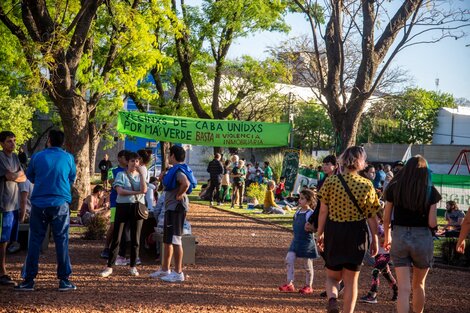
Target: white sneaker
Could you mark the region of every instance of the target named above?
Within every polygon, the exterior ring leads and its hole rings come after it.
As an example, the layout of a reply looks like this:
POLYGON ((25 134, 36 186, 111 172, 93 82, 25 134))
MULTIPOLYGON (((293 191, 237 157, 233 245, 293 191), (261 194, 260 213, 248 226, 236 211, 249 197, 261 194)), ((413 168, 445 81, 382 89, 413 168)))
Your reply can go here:
POLYGON ((170 270, 166 271, 164 271, 160 269, 150 274, 149 277, 154 278, 160 278, 168 275, 172 272, 170 270))
POLYGON ((129 264, 129 259, 127 259, 124 257, 118 256, 116 260, 115 265, 120 266, 125 266, 129 264))
POLYGON ((179 273, 172 271, 171 273, 167 275, 160 278, 162 281, 169 282, 183 282, 185 279, 184 274, 183 272, 179 273))
MULTIPOLYGON (((136 261, 136 265, 141 265, 141 263, 142 263, 140 258, 137 258, 136 261)), ((129 262, 130 264, 130 261, 129 262)))
POLYGON ((106 277, 110 276, 113 272, 113 269, 109 267, 108 267, 100 273, 100 276, 105 278, 106 277))
POLYGON ((131 266, 130 271, 131 276, 139 276, 139 272, 138 272, 136 267, 132 267, 131 266))

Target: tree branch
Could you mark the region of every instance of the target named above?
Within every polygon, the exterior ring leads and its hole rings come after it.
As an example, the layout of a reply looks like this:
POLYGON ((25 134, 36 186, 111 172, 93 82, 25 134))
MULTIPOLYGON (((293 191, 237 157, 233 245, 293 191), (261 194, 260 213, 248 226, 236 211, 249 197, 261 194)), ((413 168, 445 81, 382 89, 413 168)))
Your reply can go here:
POLYGON ((317 20, 315 16, 312 16, 302 3, 298 0, 294 0, 294 1, 299 8, 307 15, 313 38, 314 45, 315 59, 316 65, 319 72, 320 87, 322 91, 325 87, 325 84, 323 70, 321 62, 318 41, 315 24, 319 25, 317 20))
POLYGON ((104 0, 85 0, 82 2, 83 14, 78 18, 74 33, 72 36, 69 46, 66 53, 66 61, 69 68, 72 73, 75 72, 83 52, 83 46, 86 40, 87 35, 91 27, 92 22, 96 15, 97 10, 104 0))
POLYGON ((39 35, 39 42, 47 42, 51 37, 55 31, 54 26, 54 22, 49 14, 45 0, 25 0, 22 5, 24 10, 25 6, 33 18, 34 23, 39 35))
MULTIPOLYGON (((198 98, 192 78, 191 71, 190 52, 188 40, 188 35, 186 30, 180 37, 175 35, 176 49, 178 62, 179 62, 182 74, 187 90, 191 103, 198 117, 210 119, 211 117, 202 107, 198 98)), ((172 8, 176 13, 176 0, 172 0, 172 8)))

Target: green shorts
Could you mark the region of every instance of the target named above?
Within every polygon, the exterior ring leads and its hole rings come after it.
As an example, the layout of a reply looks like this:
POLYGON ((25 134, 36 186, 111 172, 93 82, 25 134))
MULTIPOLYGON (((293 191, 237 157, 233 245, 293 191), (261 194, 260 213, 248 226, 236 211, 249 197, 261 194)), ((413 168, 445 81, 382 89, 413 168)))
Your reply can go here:
POLYGON ((110 222, 113 223, 114 223, 116 214, 116 207, 111 207, 110 210, 110 222))

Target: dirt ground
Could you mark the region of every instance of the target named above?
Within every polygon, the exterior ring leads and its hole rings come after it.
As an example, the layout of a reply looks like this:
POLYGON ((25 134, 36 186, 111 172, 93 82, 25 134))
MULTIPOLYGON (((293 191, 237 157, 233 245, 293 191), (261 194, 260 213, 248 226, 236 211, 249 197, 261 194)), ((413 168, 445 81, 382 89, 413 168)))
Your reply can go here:
MULTIPOLYGON (((8 287, 0 287, 0 312, 213 312, 325 312, 326 299, 318 297, 324 286, 325 274, 321 260, 315 261, 314 295, 303 296, 298 293, 282 294, 276 288, 285 281, 284 258, 291 239, 290 233, 275 226, 265 224, 200 205, 192 205, 189 218, 198 241, 196 256, 197 265, 189 265, 184 268, 187 280, 181 284, 170 284, 149 278, 148 274, 157 269, 154 258, 142 255, 143 265, 139 266, 140 277, 130 277, 127 267, 115 267, 115 272, 108 278, 101 278, 97 275, 105 266, 105 260, 98 258, 103 245, 103 241, 84 241, 77 234, 70 239, 70 251, 73 268, 72 281, 79 287, 75 292, 61 293, 57 292, 58 282, 55 276, 55 253, 53 245, 40 257, 40 272, 36 281, 36 291, 19 293, 8 287)), ((430 272, 427 285, 427 299, 425 312, 470 312, 470 273, 436 268, 430 272)), ((391 289, 385 283, 380 287, 379 304, 358 304, 355 312, 394 312, 394 303, 388 300, 391 296, 391 289)), ((12 277, 19 280, 20 269, 26 253, 22 252, 8 257, 8 267, 12 277)), ((359 296, 369 289, 371 267, 364 267, 361 273, 359 296)), ((297 287, 302 287, 304 279, 301 261, 296 272, 297 287)))

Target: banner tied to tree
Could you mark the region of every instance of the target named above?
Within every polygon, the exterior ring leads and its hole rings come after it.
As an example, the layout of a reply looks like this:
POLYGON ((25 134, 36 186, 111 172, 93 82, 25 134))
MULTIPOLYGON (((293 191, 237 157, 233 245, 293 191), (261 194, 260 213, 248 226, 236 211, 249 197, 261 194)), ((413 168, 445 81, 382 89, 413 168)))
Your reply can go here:
POLYGON ((288 143, 288 137, 290 130, 290 124, 286 123, 272 123, 229 120, 201 119, 194 118, 169 116, 136 112, 119 111, 117 128, 118 132, 132 136, 165 141, 217 147, 269 147, 286 146, 288 143))
POLYGON ((295 184, 298 172, 300 159, 300 155, 301 151, 297 149, 285 149, 284 152, 284 156, 283 160, 281 176, 286 178, 285 187, 286 191, 290 192, 294 190, 294 184, 295 184))

